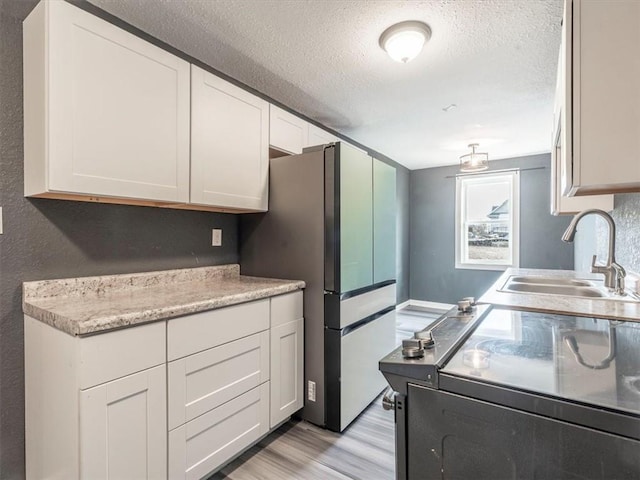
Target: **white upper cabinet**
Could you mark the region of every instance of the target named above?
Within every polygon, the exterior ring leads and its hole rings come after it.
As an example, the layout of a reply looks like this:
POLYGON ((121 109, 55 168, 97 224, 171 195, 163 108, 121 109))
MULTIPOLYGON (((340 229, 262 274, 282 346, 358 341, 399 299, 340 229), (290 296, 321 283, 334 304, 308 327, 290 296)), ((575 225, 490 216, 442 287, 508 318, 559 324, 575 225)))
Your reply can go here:
POLYGON ((109 23, 64 1, 42 1, 24 21, 25 195, 60 198, 90 195, 174 202, 187 202, 189 190, 189 63, 109 23))
MULTIPOLYGON (((558 63, 553 123, 551 162, 551 189, 550 206, 552 215, 574 214, 583 210, 594 208, 609 211, 613 209, 613 194, 601 195, 575 196, 570 197, 562 193, 563 166, 567 165, 572 154, 571 123, 570 101, 565 109, 565 99, 571 95, 571 87, 566 80, 566 76, 571 73, 567 69, 567 51, 566 36, 571 30, 563 27, 558 63)), ((565 13, 564 26, 569 21, 565 13)), ((565 184, 567 180, 565 175, 565 184)))
POLYGON ((221 207, 239 211, 267 211, 268 201, 269 103, 236 86, 192 64, 191 121, 191 184, 190 203, 199 205, 221 207))
POLYGON ((339 139, 333 135, 315 126, 316 125, 308 124, 308 141, 306 146, 311 146, 327 144, 339 141, 339 139))
POLYGON ((307 146, 308 132, 308 123, 304 120, 274 105, 270 105, 270 146, 276 149, 291 154, 297 154, 302 153, 302 149, 307 146))
POLYGON ((565 0, 565 13, 563 25, 564 47, 562 64, 565 96, 562 107, 565 115, 564 123, 566 131, 561 167, 562 193, 570 195, 583 195, 632 191, 640 191, 640 72, 640 3, 636 0, 621 0, 613 2, 609 0, 565 0))
POLYGON ((339 140, 337 137, 322 129, 274 105, 270 105, 270 146, 275 149, 288 154, 297 154, 302 153, 303 149, 307 147, 332 143, 339 140))

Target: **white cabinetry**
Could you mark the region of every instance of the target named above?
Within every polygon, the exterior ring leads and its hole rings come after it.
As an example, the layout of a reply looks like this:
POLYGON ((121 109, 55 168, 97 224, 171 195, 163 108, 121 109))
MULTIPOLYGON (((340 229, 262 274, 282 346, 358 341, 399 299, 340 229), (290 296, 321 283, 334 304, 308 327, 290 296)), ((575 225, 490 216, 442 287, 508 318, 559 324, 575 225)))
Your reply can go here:
POLYGON ((169 412, 169 477, 173 479, 182 478, 200 478, 215 470, 269 431, 269 332, 270 300, 266 299, 178 318, 168 321, 169 374, 168 378, 169 412))
POLYGON ((155 479, 166 478, 166 326, 161 322, 83 338, 71 336, 29 317, 25 317, 25 360, 26 476, 30 479, 48 478, 83 479, 122 478, 155 479))
MULTIPOLYGON (((571 116, 570 103, 566 106, 565 99, 571 96, 571 85, 566 82, 567 70, 567 50, 566 35, 571 32, 570 28, 563 28, 558 63, 555 100, 554 105, 554 116, 551 159, 551 191, 550 205, 552 215, 574 214, 583 210, 594 208, 610 211, 613 207, 613 195, 593 195, 576 197, 576 196, 569 197, 562 192, 563 165, 566 166, 572 154, 572 141, 571 116)), ((567 17, 565 12, 564 24, 570 21, 567 17)))
POLYGON ((25 317, 26 451, 27 478, 101 479, 116 478, 155 479, 202 478, 212 473, 288 418, 303 406, 303 295, 298 291, 283 295, 130 328, 83 337, 73 337, 30 317, 25 317))
POLYGON ((288 154, 297 154, 302 153, 303 149, 307 147, 332 143, 338 141, 338 138, 326 131, 274 105, 270 105, 270 144, 272 148, 288 154))
POLYGON ((314 125, 310 124, 308 126, 308 137, 307 146, 311 146, 327 144, 332 143, 339 141, 337 137, 314 125))
POLYGON ((166 428, 164 419, 166 414, 166 372, 164 364, 156 367, 85 390, 80 391, 80 428, 81 478, 96 480, 115 478, 158 479, 166 478, 166 428))
POLYGON ((198 205, 224 207, 241 211, 267 211, 268 200, 269 103, 236 86, 197 67, 192 65, 191 118, 191 184, 190 203, 198 205))
POLYGON ((562 193, 569 195, 583 195, 632 191, 640 191, 640 84, 637 80, 640 76, 640 2, 633 0, 565 0, 565 13, 563 25, 563 49, 560 66, 564 79, 561 88, 565 94, 562 108, 564 116, 562 120, 564 132, 554 137, 554 143, 560 138, 562 193))
POLYGON ((187 202, 189 193, 189 63, 113 25, 64 1, 42 1, 24 22, 24 83, 25 195, 53 198, 84 199, 90 195, 155 201, 187 202))
POLYGON ((304 362, 303 358, 304 340, 304 328, 302 296, 298 292, 273 298, 271 302, 271 404, 270 427, 276 427, 303 406, 303 380, 304 362))
POLYGON ((304 120, 274 105, 270 105, 270 143, 271 147, 290 154, 298 154, 302 153, 302 149, 307 146, 308 134, 308 123, 304 120))

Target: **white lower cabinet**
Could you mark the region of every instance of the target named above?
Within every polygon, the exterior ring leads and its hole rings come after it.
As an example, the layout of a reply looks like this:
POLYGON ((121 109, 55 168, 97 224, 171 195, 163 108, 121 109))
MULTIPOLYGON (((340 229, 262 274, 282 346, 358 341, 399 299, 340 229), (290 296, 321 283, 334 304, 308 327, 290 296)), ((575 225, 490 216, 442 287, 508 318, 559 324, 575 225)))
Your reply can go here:
POLYGON ((25 400, 26 476, 29 480, 45 479, 166 479, 167 452, 166 401, 166 322, 160 322, 83 337, 72 336, 26 315, 25 320, 25 400))
POLYGON ((213 472, 234 456, 269 432, 269 381, 169 432, 169 479, 200 479, 213 472))
POLYGON ((270 306, 271 329, 270 333, 271 355, 271 388, 270 403, 271 407, 270 420, 270 427, 275 428, 294 413, 303 407, 304 337, 303 302, 302 292, 294 292, 272 298, 270 306))
POLYGON ((303 326, 302 291, 86 337, 74 337, 30 317, 25 317, 26 474, 29 479, 54 478, 98 480, 103 479, 198 479, 210 475, 296 412, 303 404, 303 326))
POLYGON ((138 479, 166 479, 166 371, 165 364, 156 367, 85 390, 80 391, 80 464, 81 478, 96 480, 105 479, 133 478, 138 479))
POLYGON ((169 363, 168 369, 169 397, 168 401, 169 411, 169 429, 173 429, 263 383, 269 379, 269 330, 262 332, 169 363))

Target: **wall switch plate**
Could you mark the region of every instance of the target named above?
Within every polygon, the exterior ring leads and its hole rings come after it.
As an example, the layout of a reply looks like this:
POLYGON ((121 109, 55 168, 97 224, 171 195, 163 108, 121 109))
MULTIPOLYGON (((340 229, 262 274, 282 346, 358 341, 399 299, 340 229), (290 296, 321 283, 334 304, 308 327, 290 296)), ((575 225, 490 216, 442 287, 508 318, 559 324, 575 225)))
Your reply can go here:
POLYGON ((308 400, 311 401, 315 402, 316 400, 316 383, 312 381, 308 381, 308 400))
POLYGON ((222 246, 222 229, 212 229, 212 246, 222 246))

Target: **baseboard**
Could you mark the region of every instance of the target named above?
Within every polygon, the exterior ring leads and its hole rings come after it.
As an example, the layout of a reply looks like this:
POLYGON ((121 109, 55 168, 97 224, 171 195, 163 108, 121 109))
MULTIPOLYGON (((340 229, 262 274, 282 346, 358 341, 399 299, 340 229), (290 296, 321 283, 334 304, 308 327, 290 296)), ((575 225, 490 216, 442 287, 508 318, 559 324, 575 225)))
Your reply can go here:
POLYGON ((404 302, 397 305, 396 306, 396 310, 401 310, 401 309, 406 307, 410 305, 411 300, 408 300, 404 302))

